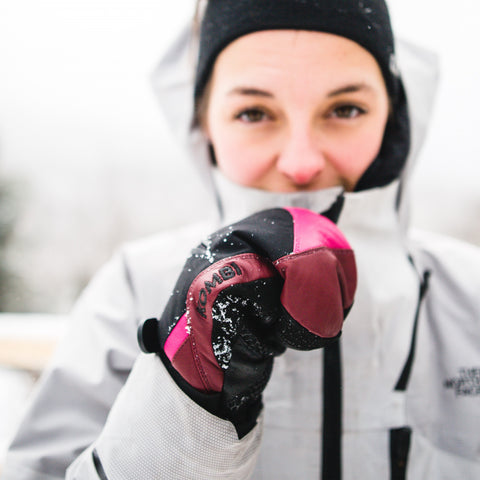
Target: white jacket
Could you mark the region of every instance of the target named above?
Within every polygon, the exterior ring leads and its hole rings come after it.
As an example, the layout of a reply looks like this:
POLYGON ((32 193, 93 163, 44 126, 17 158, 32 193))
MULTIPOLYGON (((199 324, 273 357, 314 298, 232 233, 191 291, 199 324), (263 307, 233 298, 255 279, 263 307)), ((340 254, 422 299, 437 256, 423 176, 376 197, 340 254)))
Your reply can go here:
MULTIPOLYGON (((322 431, 331 418, 323 419, 323 351, 301 352, 290 350, 276 360, 273 375, 264 394, 265 408, 256 427, 239 441, 232 425, 202 410, 175 385, 156 356, 139 354, 135 331, 140 321, 161 314, 188 252, 215 227, 211 225, 196 225, 127 245, 99 272, 78 301, 70 319, 67 335, 39 384, 29 410, 10 448, 2 480, 41 480, 63 478, 68 465, 67 479, 89 480, 176 479, 319 479, 322 462, 322 431)), ((407 181, 412 165, 409 161, 403 179, 386 187, 348 194, 338 225, 355 249, 359 278, 355 304, 346 321, 341 341, 342 411, 341 463, 342 479, 474 480, 480 477, 480 252, 467 244, 429 234, 406 234, 408 221, 407 181), (428 289, 421 287, 427 277, 428 289)), ((404 45, 404 68, 411 105, 421 107, 413 122, 414 145, 412 159, 418 152, 432 95, 429 57, 404 45)), ((189 70, 181 68, 185 42, 181 38, 161 64, 164 99, 176 104, 190 84, 189 70)), ((228 221, 252 208, 248 203, 231 212, 233 188, 220 191, 228 221)), ((192 107, 187 105, 180 119, 171 119, 178 134, 192 107)), ((192 147, 198 157, 202 145, 194 137, 192 147)), ((280 200, 267 194, 267 202, 280 200)))

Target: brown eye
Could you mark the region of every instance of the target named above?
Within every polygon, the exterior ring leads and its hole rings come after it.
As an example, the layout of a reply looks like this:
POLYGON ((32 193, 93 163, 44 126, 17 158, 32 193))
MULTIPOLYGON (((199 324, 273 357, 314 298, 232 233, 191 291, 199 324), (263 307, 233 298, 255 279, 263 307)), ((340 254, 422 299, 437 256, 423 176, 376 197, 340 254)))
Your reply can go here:
POLYGON ((267 118, 267 114, 260 109, 256 108, 252 108, 244 110, 238 114, 235 118, 242 121, 246 123, 254 123, 259 122, 267 118))
POLYGON ((331 116, 337 118, 345 119, 349 119, 356 118, 366 113, 364 109, 354 105, 343 105, 335 108, 332 112, 331 116))

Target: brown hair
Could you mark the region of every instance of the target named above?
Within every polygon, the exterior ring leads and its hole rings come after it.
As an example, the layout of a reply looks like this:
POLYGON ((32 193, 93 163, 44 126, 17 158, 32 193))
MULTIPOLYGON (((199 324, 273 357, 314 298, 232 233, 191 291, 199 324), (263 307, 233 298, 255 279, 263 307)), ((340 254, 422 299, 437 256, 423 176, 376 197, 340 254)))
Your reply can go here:
MULTIPOLYGON (((202 95, 195 99, 194 109, 191 128, 200 128, 204 126, 211 86, 210 88, 211 82, 208 81, 202 94, 202 95)), ((202 19, 204 12, 208 2, 208 0, 197 0, 196 3, 194 15, 192 21, 192 37, 195 43, 199 42, 202 19)))

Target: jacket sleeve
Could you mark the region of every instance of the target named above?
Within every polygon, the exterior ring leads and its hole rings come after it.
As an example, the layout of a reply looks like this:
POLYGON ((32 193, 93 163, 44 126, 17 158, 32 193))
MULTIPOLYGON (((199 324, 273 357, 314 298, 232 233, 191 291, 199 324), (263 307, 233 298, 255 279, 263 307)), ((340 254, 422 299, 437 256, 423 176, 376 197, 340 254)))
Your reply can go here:
POLYGON ((136 337, 137 320, 134 313, 134 299, 123 257, 119 254, 101 269, 83 293, 69 317, 66 331, 50 364, 40 379, 17 432, 7 453, 2 473, 2 480, 25 480, 64 479, 66 467, 100 434, 112 404, 125 381, 139 352, 136 337))
POLYGON ((99 437, 68 469, 66 480, 129 480, 133 478, 150 478, 174 480, 231 479, 239 480, 249 478, 254 467, 260 442, 260 425, 256 427, 240 440, 232 424, 209 413, 186 396, 171 378, 160 360, 157 356, 141 354, 138 359, 127 382, 118 397, 109 415, 105 427, 99 437))

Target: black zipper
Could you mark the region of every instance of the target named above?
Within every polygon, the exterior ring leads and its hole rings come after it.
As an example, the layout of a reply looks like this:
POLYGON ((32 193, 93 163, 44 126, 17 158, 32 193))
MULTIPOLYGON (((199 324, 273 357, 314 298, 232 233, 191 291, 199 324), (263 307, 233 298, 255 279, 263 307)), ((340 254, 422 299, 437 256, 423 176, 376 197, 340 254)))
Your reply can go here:
MULTIPOLYGON (((322 465, 321 480, 341 480, 342 472, 342 408, 343 404, 342 393, 342 385, 340 341, 324 347, 323 386, 323 400, 322 465)), ((405 480, 411 441, 411 428, 407 426, 390 430, 390 462, 391 480, 405 480)), ((430 271, 425 271, 420 284, 418 301, 414 321, 410 347, 406 361, 395 387, 395 391, 406 391, 411 373, 415 355, 419 313, 429 285, 430 271)))
POLYGON ((341 453, 342 431, 342 383, 341 366, 340 341, 327 345, 324 349, 323 388, 323 425, 322 442, 323 446, 322 451, 322 480, 341 480, 341 469, 342 457, 341 453))
MULTIPOLYGON (((390 470, 391 480, 406 480, 407 468, 411 442, 412 429, 408 426, 390 429, 390 470)), ((410 378, 416 350, 416 342, 420 309, 428 289, 431 272, 426 270, 420 283, 419 296, 414 321, 409 352, 404 366, 394 389, 395 391, 406 392, 410 378)))

